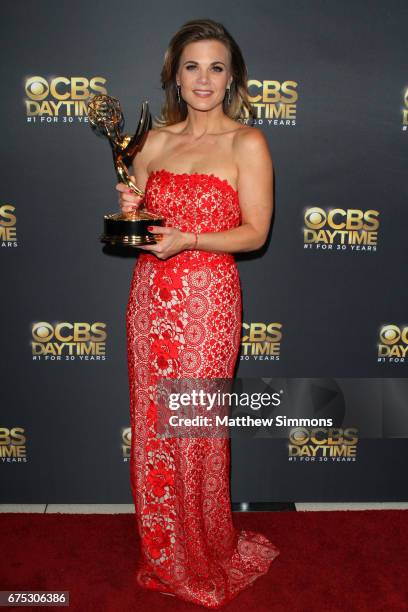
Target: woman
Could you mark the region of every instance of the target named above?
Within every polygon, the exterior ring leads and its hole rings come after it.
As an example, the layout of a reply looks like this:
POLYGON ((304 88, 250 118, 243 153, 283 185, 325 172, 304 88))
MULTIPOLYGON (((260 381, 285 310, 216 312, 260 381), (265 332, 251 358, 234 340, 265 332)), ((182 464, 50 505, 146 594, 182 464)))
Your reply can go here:
MULTIPOLYGON (((265 136, 256 128, 249 127, 239 121, 245 109, 251 114, 247 90, 247 72, 239 47, 222 25, 211 20, 189 21, 174 35, 165 54, 162 81, 166 96, 161 118, 150 131, 133 167, 133 179, 145 192, 145 209, 166 218, 165 226, 151 226, 151 233, 161 235, 158 243, 143 246, 134 270, 127 311, 128 354, 132 441, 131 450, 131 483, 141 544, 141 557, 137 571, 138 585, 211 608, 221 608, 266 571, 280 551, 262 534, 234 529, 232 519, 229 483, 230 447, 228 438, 165 438, 157 432, 158 405, 156 393, 159 378, 232 378, 237 360, 241 337, 242 309, 239 273, 232 253, 256 250, 264 244, 270 226, 273 204, 273 177, 272 162, 265 136)), ((141 200, 119 182, 121 210, 127 212, 139 207, 141 200)))

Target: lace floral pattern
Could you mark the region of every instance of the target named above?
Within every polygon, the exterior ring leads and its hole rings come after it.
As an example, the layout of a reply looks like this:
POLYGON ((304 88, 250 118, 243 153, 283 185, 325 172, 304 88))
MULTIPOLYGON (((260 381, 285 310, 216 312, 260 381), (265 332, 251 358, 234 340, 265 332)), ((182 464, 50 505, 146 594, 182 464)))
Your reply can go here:
MULTIPOLYGON (((131 427, 132 433, 130 475, 141 547, 136 577, 139 585, 150 589, 170 592, 182 599, 214 609, 224 605, 268 570, 271 562, 280 551, 262 534, 234 528, 230 503, 229 473, 230 465, 230 440, 226 438, 166 438, 157 433, 157 408, 156 385, 159 378, 232 378, 240 347, 242 301, 239 274, 232 254, 187 250, 163 261, 147 251, 140 253, 134 269, 126 315, 131 427)), ((227 181, 208 174, 174 174, 164 169, 151 173, 146 186, 146 209, 166 217, 166 226, 177 226, 183 231, 220 231, 238 226, 241 221, 238 194, 227 181)))

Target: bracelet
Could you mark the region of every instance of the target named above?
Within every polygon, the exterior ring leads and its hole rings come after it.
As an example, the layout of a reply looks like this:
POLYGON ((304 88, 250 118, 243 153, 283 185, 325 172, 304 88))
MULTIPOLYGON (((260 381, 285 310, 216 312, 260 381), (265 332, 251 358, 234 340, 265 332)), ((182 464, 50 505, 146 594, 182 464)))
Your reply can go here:
POLYGON ((194 249, 196 249, 198 240, 198 235, 199 234, 195 233, 195 241, 193 247, 191 247, 192 251, 194 249))

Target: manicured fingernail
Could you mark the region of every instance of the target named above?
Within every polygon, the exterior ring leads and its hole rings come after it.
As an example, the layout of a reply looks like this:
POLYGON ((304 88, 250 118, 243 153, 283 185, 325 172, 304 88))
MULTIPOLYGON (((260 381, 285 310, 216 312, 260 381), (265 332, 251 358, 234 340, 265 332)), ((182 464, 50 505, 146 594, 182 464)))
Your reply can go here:
POLYGON ((149 226, 147 227, 148 231, 151 231, 153 228, 153 226, 149 226))

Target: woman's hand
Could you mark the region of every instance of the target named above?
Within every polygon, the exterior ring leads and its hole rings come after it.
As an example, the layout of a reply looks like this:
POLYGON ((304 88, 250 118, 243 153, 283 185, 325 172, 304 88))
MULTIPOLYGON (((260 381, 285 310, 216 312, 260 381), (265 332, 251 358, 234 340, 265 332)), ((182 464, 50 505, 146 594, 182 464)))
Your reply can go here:
MULTIPOLYGON (((161 259, 166 259, 193 245, 195 237, 194 234, 182 232, 177 228, 173 227, 149 226, 149 232, 157 235, 158 244, 144 245, 137 247, 149 251, 161 259)), ((135 194, 133 190, 120 181, 115 187, 119 194, 119 203, 122 213, 127 213, 138 209, 144 198, 135 194)), ((131 180, 136 183, 135 176, 130 176, 131 180)))
MULTIPOLYGON (((134 191, 125 184, 121 182, 115 185, 116 191, 119 191, 119 198, 118 198, 122 213, 126 213, 137 210, 144 198, 135 194, 134 191)), ((134 176, 130 176, 131 180, 136 184, 136 180, 134 176)))
POLYGON ((180 252, 181 251, 192 247, 195 240, 195 236, 193 233, 183 232, 177 228, 173 227, 165 227, 152 225, 148 227, 149 232, 157 235, 156 238, 160 241, 156 244, 138 246, 138 248, 152 252, 155 255, 160 259, 166 259, 180 252))

